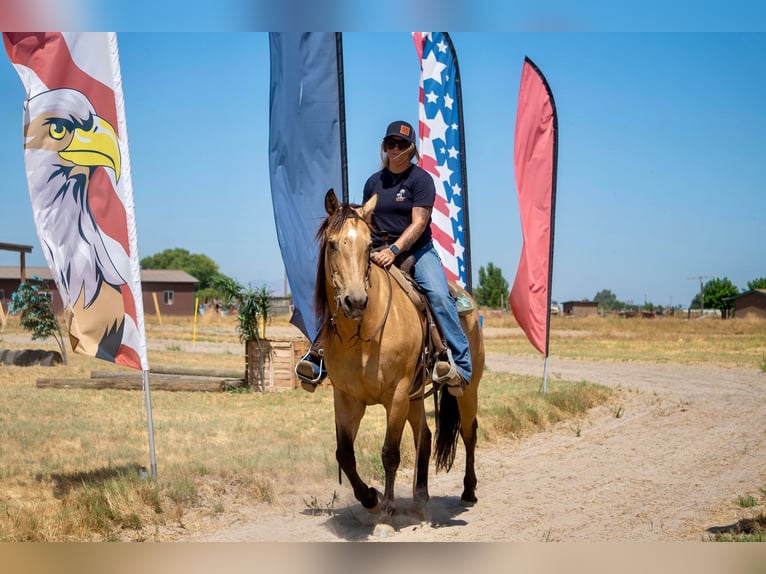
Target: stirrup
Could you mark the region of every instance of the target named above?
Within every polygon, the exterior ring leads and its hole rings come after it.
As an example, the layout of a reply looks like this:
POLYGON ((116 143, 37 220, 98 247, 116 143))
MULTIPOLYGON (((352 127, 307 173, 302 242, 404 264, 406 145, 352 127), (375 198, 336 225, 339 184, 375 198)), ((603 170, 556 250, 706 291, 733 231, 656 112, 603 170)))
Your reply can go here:
POLYGON ((448 392, 455 397, 459 397, 463 396, 465 383, 463 378, 455 367, 454 361, 452 357, 451 350, 447 348, 447 361, 437 361, 434 365, 432 379, 435 384, 446 386, 448 392))
POLYGON ((453 361, 451 350, 447 348, 447 361, 442 361, 440 360, 435 362, 432 375, 432 382, 439 384, 445 384, 449 385, 450 381, 455 380, 459 375, 455 367, 454 360, 453 361), (437 366, 448 365, 449 369, 441 374, 437 373, 437 366))
POLYGON ((318 356, 319 362, 318 364, 312 360, 316 357, 309 350, 295 366, 294 372, 301 382, 302 388, 308 392, 314 392, 317 385, 321 384, 327 374, 322 355, 318 356))

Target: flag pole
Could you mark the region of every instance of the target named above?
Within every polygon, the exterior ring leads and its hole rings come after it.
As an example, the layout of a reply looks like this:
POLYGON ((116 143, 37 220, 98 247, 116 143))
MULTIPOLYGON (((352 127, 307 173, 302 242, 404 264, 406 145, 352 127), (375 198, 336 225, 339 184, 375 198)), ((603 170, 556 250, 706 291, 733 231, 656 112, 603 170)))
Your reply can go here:
POLYGON ((150 390, 149 375, 149 370, 143 370, 143 386, 145 395, 149 440, 151 477, 156 480, 157 478, 157 466, 155 452, 153 421, 150 390))
POLYGON ((349 199, 348 178, 346 134, 345 100, 344 87, 344 71, 342 43, 342 33, 338 31, 335 35, 336 41, 336 54, 338 86, 339 114, 341 166, 342 188, 342 199, 343 203, 348 203, 349 199))

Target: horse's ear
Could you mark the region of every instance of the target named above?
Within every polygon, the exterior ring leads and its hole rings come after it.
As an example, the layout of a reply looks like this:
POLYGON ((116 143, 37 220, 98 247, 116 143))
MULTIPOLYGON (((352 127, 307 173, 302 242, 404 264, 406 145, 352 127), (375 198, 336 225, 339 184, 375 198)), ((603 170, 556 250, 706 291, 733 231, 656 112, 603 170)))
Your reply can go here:
POLYGON ((376 192, 369 200, 363 204, 361 211, 361 216, 368 224, 372 225, 372 215, 375 209, 377 202, 378 198, 378 194, 376 192))
POLYGON ((337 210, 339 206, 338 200, 333 188, 330 188, 325 196, 325 208, 329 216, 330 215, 334 214, 337 210))

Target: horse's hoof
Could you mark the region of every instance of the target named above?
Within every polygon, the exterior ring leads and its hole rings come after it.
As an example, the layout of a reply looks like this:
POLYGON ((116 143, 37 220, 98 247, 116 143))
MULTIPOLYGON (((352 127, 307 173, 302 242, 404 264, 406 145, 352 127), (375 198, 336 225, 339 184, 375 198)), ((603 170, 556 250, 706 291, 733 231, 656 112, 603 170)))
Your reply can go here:
POLYGON ((376 514, 380 513, 381 508, 382 494, 376 489, 370 487, 370 491, 374 493, 375 497, 375 504, 370 507, 362 506, 371 514, 376 514))
POLYGON ((478 501, 478 500, 474 495, 473 497, 467 498, 461 497, 460 502, 461 505, 467 507, 473 507, 478 501))
POLYGON ((373 532, 373 536, 377 538, 384 538, 389 537, 394 535, 396 531, 392 525, 384 523, 378 523, 375 527, 373 532))

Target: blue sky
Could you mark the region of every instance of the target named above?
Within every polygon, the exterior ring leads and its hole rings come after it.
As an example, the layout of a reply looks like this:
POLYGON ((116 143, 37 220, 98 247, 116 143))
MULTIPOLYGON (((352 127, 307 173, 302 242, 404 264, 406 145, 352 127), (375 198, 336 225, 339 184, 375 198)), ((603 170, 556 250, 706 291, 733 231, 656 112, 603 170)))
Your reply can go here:
MULTIPOLYGON (((451 33, 458 56, 462 80, 474 285, 480 268, 492 262, 512 284, 522 242, 513 170, 513 137, 519 81, 524 56, 529 56, 545 74, 556 100, 560 132, 553 291, 555 301, 591 298, 601 289, 610 289, 624 302, 688 305, 700 286, 696 276, 726 277, 743 290, 749 280, 765 276, 766 180, 766 33, 473 33, 451 33)), ((271 208, 267 154, 269 78, 267 33, 125 33, 118 34, 130 149, 140 257, 178 246, 211 257, 224 273, 253 286, 267 285, 281 295, 285 278, 271 208)), ((364 179, 379 166, 378 146, 387 122, 397 119, 416 120, 419 66, 409 32, 343 34, 350 198, 359 202, 364 179)), ((6 57, 0 64, 0 168, 3 174, 0 241, 34 245, 28 265, 45 265, 34 227, 24 171, 21 128, 24 93, 20 81, 6 57)), ((17 265, 18 255, 0 251, 0 265, 17 265)))

